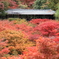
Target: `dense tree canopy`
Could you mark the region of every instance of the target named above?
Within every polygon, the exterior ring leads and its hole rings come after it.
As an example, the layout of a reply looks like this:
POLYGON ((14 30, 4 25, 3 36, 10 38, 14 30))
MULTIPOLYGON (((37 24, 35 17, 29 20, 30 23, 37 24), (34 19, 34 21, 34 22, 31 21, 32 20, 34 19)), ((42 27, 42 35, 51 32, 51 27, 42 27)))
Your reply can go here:
POLYGON ((12 9, 17 8, 17 5, 15 1, 13 0, 1 0, 0 3, 0 7, 3 6, 5 7, 1 7, 5 9, 3 10, 10 8, 12 9), (1 4, 2 4, 2 5, 1 6, 1 4))
POLYGON ((2 12, 2 14, 5 10, 10 9, 20 8, 29 9, 34 9, 32 8, 37 9, 51 9, 56 11, 57 9, 58 11, 57 5, 59 2, 59 0, 0 0, 0 12, 2 12))
POLYGON ((18 7, 17 3, 13 0, 0 0, 0 11, 1 13, 0 14, 4 16, 5 14, 5 10, 10 9, 14 9, 18 7))
POLYGON ((47 6, 51 9, 56 10, 57 9, 57 5, 59 2, 59 0, 48 0, 47 6))
POLYGON ((57 5, 59 2, 59 0, 36 0, 34 3, 34 8, 37 9, 43 9, 41 8, 46 9, 51 9, 56 10, 57 9, 57 5))
POLYGON ((36 0, 34 3, 33 7, 36 9, 41 9, 43 4, 46 3, 46 0, 36 0))
MULTIPOLYGON (((3 5, 5 6, 3 7, 2 7, 2 10, 3 8, 6 9, 11 8, 11 9, 18 8, 29 8, 42 9, 43 8, 44 9, 48 9, 49 8, 55 10, 57 9, 57 3, 59 3, 59 0, 0 0, 0 5, 1 5, 3 6, 3 5), (33 4, 34 2, 34 6, 33 4), (32 7, 32 5, 33 5, 33 6, 32 7)), ((1 6, 0 6, 0 9, 1 7, 1 6)))
POLYGON ((17 8, 32 8, 32 5, 35 0, 0 0, 0 3, 3 3, 6 9, 7 7, 7 9, 10 8, 12 9, 17 8), (6 7, 5 5, 6 3, 6 7))

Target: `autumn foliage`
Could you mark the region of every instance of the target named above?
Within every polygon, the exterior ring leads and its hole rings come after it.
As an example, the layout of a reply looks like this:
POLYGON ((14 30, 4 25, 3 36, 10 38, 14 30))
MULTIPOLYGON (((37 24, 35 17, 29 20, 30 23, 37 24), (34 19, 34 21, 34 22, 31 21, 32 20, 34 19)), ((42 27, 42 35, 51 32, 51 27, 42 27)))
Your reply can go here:
POLYGON ((55 41, 48 38, 45 38, 41 37, 37 40, 36 41, 36 46, 32 47, 30 47, 27 49, 29 50, 23 53, 23 57, 27 59, 58 59, 59 57, 59 43, 55 42, 55 41))
POLYGON ((3 10, 7 9, 5 10, 10 9, 23 8, 27 8, 27 9, 32 7, 33 4, 35 0, 0 0, 0 9, 3 10))
POLYGON ((5 46, 7 46, 7 42, 9 41, 2 39, 0 39, 0 58, 4 56, 4 55, 9 53, 11 51, 5 46))
POLYGON ((19 59, 58 59, 59 57, 59 21, 48 19, 32 19, 31 21, 27 21, 24 19, 10 19, 10 18, 7 20, 0 20, 0 58, 3 59, 16 59, 14 58, 19 59))
POLYGON ((18 7, 17 3, 13 0, 1 0, 0 3, 0 9, 2 10, 13 9, 17 8, 18 7))
POLYGON ((43 22, 38 25, 35 29, 36 30, 40 31, 43 36, 54 36, 59 30, 59 22, 53 21, 45 21, 47 22, 43 22))
POLYGON ((23 4, 27 4, 29 7, 33 4, 35 0, 23 0, 25 1, 21 0, 20 0, 23 4))

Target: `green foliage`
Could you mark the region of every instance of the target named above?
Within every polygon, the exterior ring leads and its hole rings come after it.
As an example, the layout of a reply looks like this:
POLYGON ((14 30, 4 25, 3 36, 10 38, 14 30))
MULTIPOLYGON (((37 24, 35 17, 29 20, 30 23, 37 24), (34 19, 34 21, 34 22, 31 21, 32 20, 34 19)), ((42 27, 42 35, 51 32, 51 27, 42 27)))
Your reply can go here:
POLYGON ((59 0, 48 0, 47 2, 47 6, 51 9, 56 10, 57 8, 57 4, 59 1, 59 0))
POLYGON ((5 10, 1 10, 0 13, 1 11, 0 15, 4 17, 6 15, 5 10))
POLYGON ((4 10, 7 10, 8 8, 9 3, 6 1, 1 2, 4 4, 4 10))
POLYGON ((59 20, 59 2, 57 5, 57 9, 55 15, 56 19, 59 20))
POLYGON ((51 9, 56 10, 57 8, 57 4, 59 1, 59 0, 36 0, 34 3, 33 7, 36 9, 51 9))
POLYGON ((37 9, 41 9, 42 7, 41 6, 47 1, 45 0, 36 0, 33 5, 34 8, 37 9))
POLYGON ((18 20, 18 19, 21 20, 18 18, 8 18, 9 21, 18 20))

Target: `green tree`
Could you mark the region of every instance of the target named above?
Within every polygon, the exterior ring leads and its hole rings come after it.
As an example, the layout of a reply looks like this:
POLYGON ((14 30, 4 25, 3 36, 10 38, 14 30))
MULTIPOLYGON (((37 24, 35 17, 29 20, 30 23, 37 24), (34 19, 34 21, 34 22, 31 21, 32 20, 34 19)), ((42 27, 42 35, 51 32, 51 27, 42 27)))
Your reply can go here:
POLYGON ((34 8, 37 9, 42 9, 42 5, 47 2, 45 1, 47 0, 36 0, 33 5, 34 8))
POLYGON ((47 0, 48 4, 47 2, 47 5, 50 9, 57 10, 57 5, 59 2, 59 0, 47 0))
POLYGON ((57 9, 55 15, 56 19, 59 20, 59 2, 57 5, 57 9))

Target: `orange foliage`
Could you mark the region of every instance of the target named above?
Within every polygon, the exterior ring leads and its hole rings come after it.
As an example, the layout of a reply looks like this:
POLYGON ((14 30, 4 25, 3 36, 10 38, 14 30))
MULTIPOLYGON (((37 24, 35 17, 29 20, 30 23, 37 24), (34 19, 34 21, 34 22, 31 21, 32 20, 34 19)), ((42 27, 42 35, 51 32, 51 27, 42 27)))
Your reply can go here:
MULTIPOLYGON (((25 48, 28 47, 35 45, 33 42, 29 41, 27 37, 26 38, 25 34, 20 31, 8 30, 3 30, 5 31, 1 31, 0 34, 0 38, 4 38, 4 39, 8 40, 9 44, 8 42, 8 48, 11 50, 18 50, 16 51, 21 52, 27 49, 25 48)), ((11 53, 12 53, 12 52, 11 51, 11 53)))
POLYGON ((36 46, 27 48, 28 50, 29 51, 25 51, 22 56, 23 56, 24 59, 59 59, 59 43, 55 42, 55 41, 48 38, 40 37, 36 42, 36 46))

